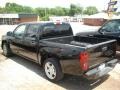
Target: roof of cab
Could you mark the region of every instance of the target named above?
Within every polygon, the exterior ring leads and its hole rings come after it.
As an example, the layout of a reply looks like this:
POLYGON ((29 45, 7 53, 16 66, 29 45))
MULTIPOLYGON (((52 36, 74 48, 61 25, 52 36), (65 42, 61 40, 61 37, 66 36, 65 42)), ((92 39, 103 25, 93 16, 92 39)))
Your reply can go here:
POLYGON ((47 21, 36 21, 32 22, 25 22, 20 24, 42 24, 55 23, 59 23, 70 24, 66 22, 59 22, 47 21))

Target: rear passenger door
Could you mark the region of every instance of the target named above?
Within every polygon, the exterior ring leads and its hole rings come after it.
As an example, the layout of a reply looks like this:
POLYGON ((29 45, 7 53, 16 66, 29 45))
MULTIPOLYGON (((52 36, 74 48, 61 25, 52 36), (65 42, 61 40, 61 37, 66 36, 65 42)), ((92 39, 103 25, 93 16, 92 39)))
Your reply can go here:
POLYGON ((21 53, 22 55, 31 59, 36 62, 38 62, 37 56, 38 48, 38 34, 39 26, 41 25, 37 24, 29 24, 29 25, 26 31, 23 41, 23 47, 21 49, 21 53))

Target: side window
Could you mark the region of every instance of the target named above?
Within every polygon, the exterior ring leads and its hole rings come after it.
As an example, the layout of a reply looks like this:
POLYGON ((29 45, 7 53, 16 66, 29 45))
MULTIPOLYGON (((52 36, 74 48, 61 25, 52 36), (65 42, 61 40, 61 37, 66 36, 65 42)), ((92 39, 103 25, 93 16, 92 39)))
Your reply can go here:
POLYGON ((43 36, 51 36, 49 35, 56 33, 54 32, 55 30, 55 26, 53 24, 49 24, 49 25, 44 26, 43 31, 43 36))
POLYGON ((39 24, 33 24, 29 25, 29 26, 26 33, 26 37, 35 37, 38 32, 39 28, 39 24))
POLYGON ((21 25, 17 27, 14 32, 14 36, 17 38, 22 38, 24 34, 26 27, 26 25, 21 25))

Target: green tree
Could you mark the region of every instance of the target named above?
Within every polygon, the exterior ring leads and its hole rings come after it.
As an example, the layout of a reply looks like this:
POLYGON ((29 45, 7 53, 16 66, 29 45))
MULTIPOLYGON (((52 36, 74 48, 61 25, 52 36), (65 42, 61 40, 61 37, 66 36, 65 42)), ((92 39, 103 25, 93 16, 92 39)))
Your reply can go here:
POLYGON ((26 6, 23 7, 23 12, 28 13, 33 13, 34 10, 30 7, 26 6))
POLYGON ((0 8, 0 13, 4 13, 5 11, 5 9, 1 7, 0 8))
MULTIPOLYGON (((28 6, 24 6, 14 3, 8 3, 10 2, 6 3, 5 7, 3 8, 0 7, 0 13, 34 13, 39 15, 40 19, 44 20, 48 20, 50 18, 48 17, 52 15, 61 16, 74 16, 76 14, 81 14, 83 10, 83 8, 79 5, 72 4, 71 3, 70 8, 57 7, 53 8, 43 8, 39 7, 34 9, 28 6)), ((88 14, 89 15, 94 14, 98 12, 97 8, 93 6, 91 6, 87 7, 84 11, 84 14, 88 14)))
POLYGON ((74 16, 76 12, 76 6, 73 4, 70 5, 70 10, 69 14, 70 16, 74 16))
POLYGON ((56 8, 50 8, 49 10, 49 14, 52 15, 56 15, 56 8))
POLYGON ((56 7, 54 8, 50 8, 49 10, 49 14, 52 15, 64 16, 69 14, 69 9, 60 7, 56 7))
POLYGON ((98 11, 96 7, 94 6, 88 6, 90 7, 86 7, 85 11, 84 9, 84 14, 90 15, 98 13, 98 11))
POLYGON ((70 9, 68 8, 62 8, 65 14, 65 16, 69 16, 70 9))
POLYGON ((8 13, 12 13, 23 12, 23 7, 22 6, 15 3, 6 3, 5 8, 8 13))
POLYGON ((72 16, 74 16, 76 14, 81 14, 83 9, 83 8, 77 5, 73 4, 71 4, 70 7, 69 15, 72 16))
POLYGON ((10 2, 6 3, 5 8, 6 12, 9 13, 32 13, 33 11, 31 7, 19 5, 15 3, 8 3, 10 2))
POLYGON ((35 8, 35 13, 39 15, 40 17, 44 17, 45 15, 45 11, 46 13, 45 8, 35 8))
POLYGON ((56 7, 55 10, 55 15, 62 16, 66 15, 65 14, 64 10, 62 10, 64 9, 60 7, 56 7))

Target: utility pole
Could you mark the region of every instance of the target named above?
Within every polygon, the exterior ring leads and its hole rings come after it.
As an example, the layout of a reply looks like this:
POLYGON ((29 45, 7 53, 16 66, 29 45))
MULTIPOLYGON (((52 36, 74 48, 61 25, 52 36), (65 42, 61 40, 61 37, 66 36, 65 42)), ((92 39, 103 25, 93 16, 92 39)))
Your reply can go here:
POLYGON ((45 7, 45 9, 45 21, 46 19, 46 14, 47 12, 45 7))
POLYGON ((110 0, 110 2, 108 4, 107 12, 110 19, 112 19, 114 12, 116 12, 117 8, 113 7, 117 4, 117 0, 110 0))

